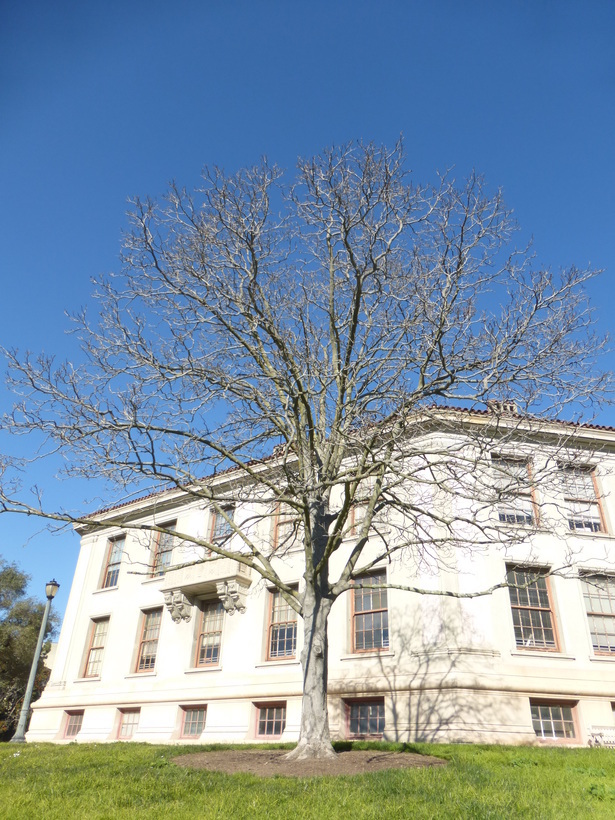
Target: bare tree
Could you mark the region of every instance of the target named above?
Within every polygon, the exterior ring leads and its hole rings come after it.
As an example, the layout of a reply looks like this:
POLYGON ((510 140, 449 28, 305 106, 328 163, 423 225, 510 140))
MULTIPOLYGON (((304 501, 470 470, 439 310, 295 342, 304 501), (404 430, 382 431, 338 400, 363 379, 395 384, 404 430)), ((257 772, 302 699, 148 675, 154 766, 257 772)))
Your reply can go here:
MULTIPOLYGON (((403 149, 353 144, 298 162, 298 175, 289 186, 282 171, 266 162, 230 176, 217 169, 204 171, 202 187, 192 194, 173 185, 162 202, 136 199, 124 245, 122 273, 98 284, 98 318, 77 317, 84 362, 78 366, 10 353, 13 388, 24 396, 9 422, 14 432, 42 430, 66 456, 72 472, 103 477, 129 487, 138 479, 174 486, 187 496, 203 498, 227 521, 229 534, 223 540, 177 535, 246 564, 279 589, 304 624, 302 722, 296 756, 331 756, 327 711, 327 621, 333 601, 352 587, 378 588, 366 573, 395 554, 414 564, 445 565, 453 551, 519 540, 518 521, 491 515, 492 503, 528 491, 511 461, 491 463, 501 480, 486 481, 476 466, 509 442, 529 440, 566 406, 580 407, 599 399, 607 383, 594 367, 602 343, 591 335, 591 315, 582 287, 595 271, 572 268, 556 273, 535 266, 530 251, 512 246, 515 224, 499 193, 489 194, 482 179, 474 175, 459 187, 445 176, 436 187, 415 187, 406 171, 403 149), (299 543, 305 555, 304 583, 299 591, 282 581, 278 563, 299 543), (254 521, 238 520, 227 505, 240 503, 256 517, 275 517, 276 542, 254 536, 254 521), (439 501, 449 495, 468 500, 463 512, 439 501), (468 412, 489 401, 493 413, 468 412)), ((562 427, 553 435, 558 447, 569 446, 575 428, 562 427)), ((33 509, 5 498, 6 507, 33 509)), ((112 523, 126 526, 119 511, 112 523)))

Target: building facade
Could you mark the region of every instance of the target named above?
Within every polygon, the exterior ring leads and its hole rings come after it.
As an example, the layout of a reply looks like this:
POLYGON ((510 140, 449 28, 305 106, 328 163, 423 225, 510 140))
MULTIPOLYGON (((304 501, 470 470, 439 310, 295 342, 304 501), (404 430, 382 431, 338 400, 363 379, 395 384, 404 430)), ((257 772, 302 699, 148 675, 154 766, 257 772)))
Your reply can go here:
MULTIPOLYGON (((574 439, 574 458, 556 454, 546 435, 523 448, 493 446, 481 465, 487 484, 497 485, 504 473, 509 483, 487 513, 494 524, 518 533, 506 542, 416 559, 407 550, 397 551, 369 571, 375 588, 349 589, 334 602, 329 623, 329 707, 332 738, 382 738, 390 740, 577 744, 613 741, 615 729, 615 429, 585 427, 574 439), (398 589, 395 585, 454 593, 429 595, 398 589), (505 577, 510 585, 472 598, 473 592, 497 586, 505 577), (549 473, 554 480, 534 486, 533 476, 549 473)), ((97 527, 80 526, 81 549, 50 681, 34 709, 28 741, 76 742, 129 740, 162 743, 293 741, 299 736, 302 685, 300 657, 303 638, 300 619, 276 589, 235 559, 212 555, 183 536, 189 534, 213 541, 229 537, 229 521, 254 528, 253 537, 272 541, 272 558, 283 581, 302 589, 303 561, 300 541, 277 558, 274 550, 290 525, 281 512, 260 518, 240 503, 221 514, 203 502, 171 489, 121 506, 123 526, 117 525, 119 507, 95 515, 97 527)), ((455 500, 460 517, 473 500, 455 500)))

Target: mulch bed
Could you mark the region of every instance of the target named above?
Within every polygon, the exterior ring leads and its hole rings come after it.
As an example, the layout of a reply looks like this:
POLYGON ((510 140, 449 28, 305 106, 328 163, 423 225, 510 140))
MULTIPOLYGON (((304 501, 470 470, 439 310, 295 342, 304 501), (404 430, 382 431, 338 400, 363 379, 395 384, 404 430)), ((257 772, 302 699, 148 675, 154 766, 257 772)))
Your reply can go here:
POLYGON ((303 777, 353 775, 363 774, 396 768, 420 768, 446 765, 446 761, 436 757, 411 753, 403 753, 380 751, 350 751, 340 752, 335 759, 290 761, 285 760, 285 756, 288 752, 284 750, 226 750, 188 754, 173 758, 176 764, 183 767, 209 770, 227 774, 248 773, 261 777, 303 777))

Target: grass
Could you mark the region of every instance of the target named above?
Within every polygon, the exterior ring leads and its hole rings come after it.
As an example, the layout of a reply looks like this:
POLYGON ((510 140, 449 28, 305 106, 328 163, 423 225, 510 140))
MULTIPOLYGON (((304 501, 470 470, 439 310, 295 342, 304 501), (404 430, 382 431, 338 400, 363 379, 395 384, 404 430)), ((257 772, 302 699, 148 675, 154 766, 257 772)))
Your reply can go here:
MULTIPOLYGON (((29 820, 33 817, 63 820, 133 818, 230 818, 305 819, 388 818, 558 818, 613 818, 615 814, 615 752, 611 750, 416 744, 405 749, 444 757, 450 765, 431 769, 391 770, 357 777, 297 779, 276 778, 260 779, 246 774, 226 775, 177 767, 171 762, 176 755, 222 747, 178 747, 125 744, 72 744, 64 747, 45 744, 0 745, 0 820, 29 820)), ((356 744, 358 748, 401 749, 397 744, 356 744)))

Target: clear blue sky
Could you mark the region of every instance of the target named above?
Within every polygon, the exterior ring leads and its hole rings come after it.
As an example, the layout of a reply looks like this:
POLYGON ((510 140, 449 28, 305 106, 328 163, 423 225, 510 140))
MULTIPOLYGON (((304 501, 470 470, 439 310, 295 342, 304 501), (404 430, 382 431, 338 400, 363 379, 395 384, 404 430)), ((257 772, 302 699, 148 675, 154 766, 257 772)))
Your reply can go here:
MULTIPOLYGON (((127 197, 160 194, 172 178, 191 188, 204 164, 218 164, 229 171, 258 160, 263 154, 285 166, 328 145, 358 138, 391 144, 402 132, 416 181, 433 182, 436 171, 452 168, 459 177, 476 168, 494 186, 501 186, 526 235, 533 235, 538 257, 553 267, 590 264, 606 271, 592 291, 603 331, 611 325, 615 264, 615 3, 609 0, 586 2, 439 0, 302 0, 176 0, 172 3, 153 0, 8 1, 0 7, 0 260, 3 305, 0 343, 70 357, 71 343, 64 314, 88 303, 91 276, 116 270, 127 197)), ((78 547, 76 535, 37 534, 42 524, 0 517, 0 552, 33 575, 32 594, 41 595, 45 581, 54 574, 62 585, 56 607, 65 607, 78 547)), ((105 496, 105 488, 63 485, 39 465, 28 478, 46 488, 47 497, 77 509, 105 496)), ((615 425, 615 409, 599 419, 615 425)), ((6 410, 12 399, 5 394, 0 403, 6 410)))

